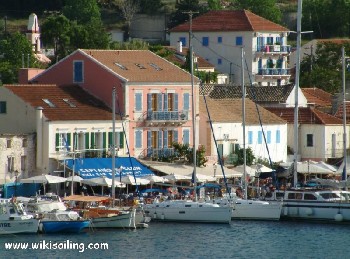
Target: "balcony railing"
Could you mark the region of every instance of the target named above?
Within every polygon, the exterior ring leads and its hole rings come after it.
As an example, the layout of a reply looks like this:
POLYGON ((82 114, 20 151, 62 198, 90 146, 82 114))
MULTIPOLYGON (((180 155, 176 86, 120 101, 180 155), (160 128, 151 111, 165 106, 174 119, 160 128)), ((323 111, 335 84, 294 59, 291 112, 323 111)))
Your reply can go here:
POLYGON ((149 111, 148 110, 146 119, 148 120, 157 121, 184 121, 188 120, 188 111, 149 111))
POLYGON ((290 53, 291 49, 291 46, 289 45, 265 45, 261 46, 257 46, 255 51, 258 52, 263 52, 267 53, 271 52, 276 53, 290 53))
POLYGON ((258 71, 257 75, 280 75, 289 76, 290 74, 290 69, 274 68, 259 68, 258 71))

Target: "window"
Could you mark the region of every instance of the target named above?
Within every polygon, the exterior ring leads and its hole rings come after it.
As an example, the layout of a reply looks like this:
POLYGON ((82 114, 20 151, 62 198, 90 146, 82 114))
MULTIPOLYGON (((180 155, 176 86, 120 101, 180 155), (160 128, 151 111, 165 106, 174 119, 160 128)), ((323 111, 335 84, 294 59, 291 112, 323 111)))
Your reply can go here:
POLYGON ((70 151, 70 134, 68 133, 56 133, 56 151, 70 151))
POLYGON ((28 141, 25 137, 22 141, 22 147, 24 147, 24 148, 28 146, 28 141))
POLYGON ((237 36, 236 39, 236 46, 242 46, 243 44, 243 37, 241 36, 237 36))
POLYGON ((184 129, 183 132, 183 144, 190 144, 190 130, 188 129, 184 129))
POLYGON ((313 134, 307 134, 307 135, 306 138, 307 136, 306 142, 307 140, 307 147, 313 147, 313 134))
POLYGON ((276 143, 279 144, 280 142, 280 130, 277 130, 276 133, 276 143))
POLYGON ((190 94, 188 93, 184 93, 183 96, 183 110, 187 110, 187 111, 189 110, 190 100, 190 94))
POLYGON ((74 61, 73 64, 73 82, 76 83, 83 83, 83 61, 74 61))
POLYGON ((222 37, 220 35, 217 39, 218 44, 219 43, 222 43, 222 37))
POLYGON ((142 131, 140 130, 136 130, 135 133, 135 148, 142 148, 142 131))
POLYGON ((266 40, 267 45, 273 45, 273 37, 267 37, 266 40))
POLYGON ((14 158, 15 157, 11 156, 7 158, 8 162, 7 160, 7 168, 8 172, 13 172, 14 170, 14 158))
POLYGON ((222 63, 222 59, 220 58, 219 57, 217 63, 218 61, 218 65, 221 65, 222 63))
POLYGON ((202 46, 209 46, 209 37, 202 37, 202 46))
POLYGON ((258 134, 258 144, 262 144, 262 131, 259 131, 258 134))
POLYGON ((6 114, 6 102, 4 101, 0 101, 0 114, 6 114))
POLYGON ((12 143, 11 139, 7 139, 6 142, 7 148, 11 148, 12 147, 12 143))
POLYGON ((25 156, 21 156, 21 169, 22 173, 24 171, 26 171, 26 165, 27 157, 25 156))
POLYGON ((271 144, 271 131, 267 131, 267 137, 266 135, 267 141, 266 139, 267 143, 267 144, 271 144))
POLYGON ((137 112, 141 112, 142 110, 142 93, 135 93, 135 111, 137 112))
POLYGON ((248 144, 253 144, 253 132, 252 131, 248 131, 248 144))
POLYGON ((186 46, 186 37, 180 37, 179 40, 180 41, 182 42, 182 46, 186 46))

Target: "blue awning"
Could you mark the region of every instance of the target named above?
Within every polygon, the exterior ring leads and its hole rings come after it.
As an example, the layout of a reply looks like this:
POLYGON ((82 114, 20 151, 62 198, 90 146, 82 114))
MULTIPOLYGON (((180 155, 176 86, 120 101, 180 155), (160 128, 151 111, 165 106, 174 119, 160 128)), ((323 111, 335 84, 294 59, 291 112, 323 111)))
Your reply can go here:
MULTIPOLYGON (((75 165, 74 170, 81 178, 87 179, 99 177, 104 176, 112 179, 112 158, 75 158, 75 165)), ((129 175, 137 177, 147 176, 150 175, 154 175, 154 173, 144 165, 142 164, 136 159, 132 157, 119 157, 115 158, 116 178, 120 178, 120 171, 122 177, 129 175)), ((73 158, 65 161, 67 167, 73 170, 73 158)))

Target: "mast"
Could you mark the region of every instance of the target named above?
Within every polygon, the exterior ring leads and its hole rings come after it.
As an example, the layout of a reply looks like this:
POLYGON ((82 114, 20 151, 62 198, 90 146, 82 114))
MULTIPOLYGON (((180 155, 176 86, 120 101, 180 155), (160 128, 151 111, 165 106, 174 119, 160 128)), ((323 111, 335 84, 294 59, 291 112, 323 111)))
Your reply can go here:
POLYGON ((115 105, 116 93, 116 89, 117 88, 113 87, 112 96, 112 147, 111 145, 112 150, 111 154, 112 154, 112 193, 112 207, 114 207, 115 197, 115 119, 116 121, 115 114, 115 105))
POLYGON ((297 24, 297 49, 296 66, 295 87, 295 98, 294 119, 294 172, 293 176, 294 182, 294 187, 298 186, 297 185, 297 169, 298 143, 298 134, 299 136, 298 127, 298 103, 299 93, 298 95, 299 87, 300 65, 300 58, 301 36, 301 28, 302 6, 302 0, 298 0, 297 24))
POLYGON ((343 157, 343 163, 344 165, 342 175, 342 180, 346 181, 347 179, 347 173, 346 169, 347 163, 347 145, 346 126, 346 86, 345 67, 345 49, 343 45, 342 50, 342 77, 343 97, 343 157))
POLYGON ((243 168, 244 188, 244 199, 247 199, 247 189, 246 170, 246 145, 245 137, 246 139, 245 128, 245 103, 246 89, 244 85, 244 50, 242 46, 241 51, 241 74, 242 94, 242 118, 243 138, 243 157, 244 161, 243 168))

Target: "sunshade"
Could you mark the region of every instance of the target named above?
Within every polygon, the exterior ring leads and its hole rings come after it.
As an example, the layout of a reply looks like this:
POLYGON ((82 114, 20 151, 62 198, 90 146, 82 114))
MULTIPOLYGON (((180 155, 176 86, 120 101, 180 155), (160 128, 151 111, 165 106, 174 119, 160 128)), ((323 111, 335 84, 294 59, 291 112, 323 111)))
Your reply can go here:
POLYGON ((29 178, 24 179, 20 179, 20 182, 23 183, 40 183, 44 184, 49 183, 49 184, 66 182, 66 178, 60 177, 58 176, 48 175, 47 174, 45 175, 34 176, 29 178))

